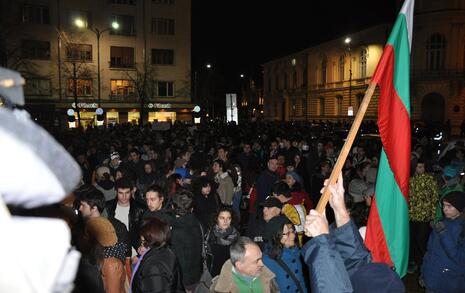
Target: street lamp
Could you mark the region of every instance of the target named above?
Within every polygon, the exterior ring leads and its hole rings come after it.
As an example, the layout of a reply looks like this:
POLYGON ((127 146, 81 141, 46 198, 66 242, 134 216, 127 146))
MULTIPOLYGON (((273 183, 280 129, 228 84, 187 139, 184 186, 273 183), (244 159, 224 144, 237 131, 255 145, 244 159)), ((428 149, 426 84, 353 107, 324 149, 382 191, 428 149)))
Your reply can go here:
MULTIPOLYGON (((106 28, 102 30, 100 30, 97 28, 87 28, 91 31, 96 34, 97 42, 97 67, 98 75, 97 73, 98 83, 98 106, 100 109, 101 105, 101 83, 100 62, 100 36, 105 32, 111 29, 117 30, 120 27, 118 22, 114 21, 111 24, 111 26, 106 28)), ((79 18, 75 19, 74 24, 79 28, 85 28, 86 24, 84 20, 83 20, 79 18)))
POLYGON ((346 37, 344 41, 345 45, 346 43, 348 54, 349 52, 349 101, 348 116, 353 116, 353 110, 351 101, 352 79, 352 63, 351 52, 351 48, 350 43, 351 45, 351 39, 350 37, 346 37))

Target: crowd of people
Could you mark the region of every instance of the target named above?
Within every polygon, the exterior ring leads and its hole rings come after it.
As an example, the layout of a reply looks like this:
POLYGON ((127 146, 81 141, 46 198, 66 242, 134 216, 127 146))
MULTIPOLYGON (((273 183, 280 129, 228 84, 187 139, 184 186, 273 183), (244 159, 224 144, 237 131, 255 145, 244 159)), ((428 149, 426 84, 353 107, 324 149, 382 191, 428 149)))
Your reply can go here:
MULTIPOLYGON (((323 215, 314 210, 335 163, 344 138, 338 130, 348 127, 341 123, 252 123, 239 126, 219 122, 197 125, 176 122, 166 131, 154 130, 151 125, 135 126, 128 124, 53 133, 79 164, 83 174, 81 185, 74 191, 74 198, 65 203, 70 210, 75 209, 79 214, 67 213, 73 237, 72 242, 82 254, 74 292, 376 292, 405 292, 405 287, 394 268, 373 261, 363 241, 372 198, 374 194, 381 143, 376 135, 357 138, 336 185, 330 186, 331 198, 323 215), (208 274, 214 279, 204 278, 208 274)), ((431 140, 419 137, 412 140, 409 212, 410 218, 410 254, 409 273, 420 270, 419 282, 429 292, 465 292, 465 267, 464 186, 465 146, 458 142, 448 155, 440 158, 431 140)), ((376 133, 376 125, 370 121, 362 125, 362 133, 376 133)))

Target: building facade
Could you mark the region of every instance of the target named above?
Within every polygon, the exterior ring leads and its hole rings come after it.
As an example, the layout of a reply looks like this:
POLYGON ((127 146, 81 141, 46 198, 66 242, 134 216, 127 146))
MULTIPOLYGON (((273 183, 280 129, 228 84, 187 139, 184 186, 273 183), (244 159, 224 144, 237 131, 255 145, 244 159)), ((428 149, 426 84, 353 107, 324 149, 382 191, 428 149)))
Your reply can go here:
MULTIPOLYGON (((280 120, 346 120, 356 113, 375 69, 392 26, 392 24, 377 26, 315 46, 263 64, 264 80, 264 114, 267 119, 280 120), (350 42, 346 42, 346 37, 350 37, 350 42)), ((411 59, 411 116, 413 121, 422 121, 427 124, 433 125, 443 124, 449 121, 453 133, 457 135, 465 114, 465 0, 448 1, 416 0, 411 59)), ((376 119, 377 113, 378 89, 374 94, 366 114, 366 119, 376 119)))
POLYGON ((24 1, 2 1, 3 24, 7 31, 2 33, 2 38, 6 39, 6 57, 2 58, 3 65, 20 71, 26 79, 25 92, 26 104, 33 116, 47 124, 52 120, 55 125, 66 118, 67 109, 79 110, 83 125, 96 123, 96 108, 103 108, 106 123, 153 121, 191 120, 191 100, 191 0, 24 0, 24 1))

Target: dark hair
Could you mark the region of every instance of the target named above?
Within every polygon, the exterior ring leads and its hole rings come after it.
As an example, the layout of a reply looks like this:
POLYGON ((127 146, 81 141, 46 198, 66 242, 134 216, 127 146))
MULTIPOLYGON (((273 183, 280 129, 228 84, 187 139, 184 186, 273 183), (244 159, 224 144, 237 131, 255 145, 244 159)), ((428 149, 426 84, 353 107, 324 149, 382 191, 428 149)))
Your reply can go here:
POLYGON ((106 202, 103 193, 99 190, 93 186, 91 186, 87 185, 87 186, 80 187, 79 190, 76 190, 76 195, 79 199, 82 202, 86 202, 91 208, 96 207, 100 213, 102 213, 105 207, 106 202))
POLYGON ((193 196, 191 192, 187 190, 183 189, 178 191, 174 194, 174 195, 172 199, 173 205, 173 209, 176 215, 183 216, 188 215, 186 214, 192 213, 191 212, 193 205, 193 196))
POLYGON ((212 223, 211 227, 213 227, 217 224, 217 220, 220 214, 220 213, 225 212, 229 212, 231 216, 231 226, 234 226, 235 223, 234 219, 235 219, 233 210, 229 207, 225 206, 223 206, 219 208, 212 219, 212 223))
POLYGON ((286 225, 289 223, 283 223, 272 235, 271 239, 268 240, 267 245, 269 250, 268 251, 268 255, 273 259, 278 259, 281 257, 283 249, 283 245, 281 242, 282 236, 283 238, 283 234, 284 228, 283 230, 284 225, 286 225))
POLYGON ((224 145, 220 145, 217 147, 217 151, 221 149, 222 149, 226 152, 229 152, 229 149, 224 145))
POLYGON ((145 195, 149 192, 154 192, 159 194, 157 195, 161 198, 164 198, 164 194, 162 188, 158 184, 154 184, 150 186, 145 190, 144 195, 145 195))
POLYGON ((140 155, 140 153, 138 149, 134 148, 132 148, 129 153, 132 154, 130 153, 135 153, 139 155, 140 155))
POLYGON ((370 165, 371 165, 371 163, 367 161, 365 161, 360 163, 359 163, 356 168, 357 168, 357 171, 363 171, 363 169, 370 165))
POLYGON ((214 192, 214 185, 212 181, 206 176, 199 176, 194 182, 193 180, 192 188, 193 186, 192 192, 193 190, 194 195, 201 195, 202 193, 202 188, 209 186, 211 187, 210 195, 211 194, 214 192))
POLYGON ((123 177, 117 180, 116 179, 115 186, 115 190, 118 191, 118 189, 127 189, 127 188, 131 189, 135 186, 134 185, 132 181, 132 180, 127 177, 123 177))
POLYGON ((181 187, 180 184, 177 183, 177 180, 181 180, 182 178, 181 174, 175 173, 167 177, 165 181, 163 186, 164 192, 165 195, 170 196, 174 193, 181 187))
POLYGON ((287 198, 291 197, 290 190, 289 186, 284 182, 280 180, 280 181, 275 182, 272 187, 272 192, 276 194, 277 195, 283 195, 287 198))
POLYGON ((140 234, 145 240, 147 247, 159 247, 169 242, 170 238, 170 228, 168 224, 164 221, 155 217, 151 217, 144 220, 142 225, 140 229, 140 234))
POLYGON ((217 159, 213 161, 212 165, 216 163, 220 166, 218 167, 221 167, 222 170, 225 171, 224 168, 225 170, 224 165, 224 161, 220 159, 217 159))

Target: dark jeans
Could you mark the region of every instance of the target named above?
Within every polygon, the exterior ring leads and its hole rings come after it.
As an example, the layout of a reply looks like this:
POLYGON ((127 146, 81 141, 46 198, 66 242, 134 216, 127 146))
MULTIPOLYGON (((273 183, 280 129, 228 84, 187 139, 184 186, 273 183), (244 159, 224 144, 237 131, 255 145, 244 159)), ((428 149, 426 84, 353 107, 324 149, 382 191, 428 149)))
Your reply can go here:
POLYGON ((426 251, 427 243, 431 230, 429 222, 422 222, 410 221, 410 249, 411 259, 413 259, 418 266, 421 266, 422 260, 424 255, 426 251))

